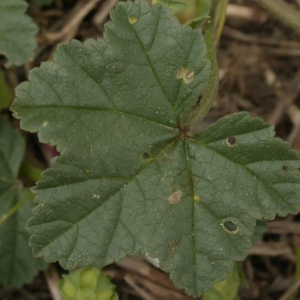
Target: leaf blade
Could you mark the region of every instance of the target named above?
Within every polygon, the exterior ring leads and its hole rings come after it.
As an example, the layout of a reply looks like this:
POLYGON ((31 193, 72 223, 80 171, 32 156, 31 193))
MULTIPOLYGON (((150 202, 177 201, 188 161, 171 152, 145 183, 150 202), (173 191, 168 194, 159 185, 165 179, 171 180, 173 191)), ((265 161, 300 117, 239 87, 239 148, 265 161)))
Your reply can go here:
POLYGON ((33 54, 33 52, 36 47, 36 43, 34 37, 38 30, 37 26, 32 22, 28 16, 24 14, 25 11, 28 5, 25 1, 21 0, 5 0, 0 2, 0 53, 6 55, 8 59, 6 66, 8 68, 14 65, 20 66, 26 62, 33 54))
POLYGON ((18 172, 25 149, 25 142, 20 133, 11 129, 9 123, 4 120, 4 118, 0 118, 0 202, 0 214, 1 218, 0 229, 0 282, 8 287, 19 287, 25 283, 29 283, 39 270, 46 267, 44 260, 33 258, 31 249, 28 245, 29 235, 25 228, 26 223, 31 215, 32 203, 27 203, 11 216, 6 219, 4 218, 9 210, 27 197, 33 198, 34 194, 22 190, 22 184, 17 179, 18 172))

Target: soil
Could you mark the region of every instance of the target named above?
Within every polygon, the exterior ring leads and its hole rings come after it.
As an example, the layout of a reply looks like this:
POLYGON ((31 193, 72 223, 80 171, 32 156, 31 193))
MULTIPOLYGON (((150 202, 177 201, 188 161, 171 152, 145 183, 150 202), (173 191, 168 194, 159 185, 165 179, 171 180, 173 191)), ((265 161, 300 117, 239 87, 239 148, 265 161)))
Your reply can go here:
MULTIPOLYGON (((293 149, 300 151, 300 36, 257 5, 255 1, 238 0, 231 1, 224 30, 219 43, 218 52, 220 86, 218 96, 212 109, 204 121, 205 127, 225 115, 239 111, 248 111, 253 116, 258 116, 275 125, 277 135, 291 143, 293 149)), ((267 224, 267 230, 263 237, 262 241, 252 247, 247 258, 242 264, 249 285, 249 289, 241 287, 239 293, 240 299, 283 300, 300 298, 300 261, 300 217, 290 215, 285 218, 279 218, 267 224), (293 298, 289 298, 289 293, 294 290, 293 298)), ((69 42, 73 37, 82 41, 88 38, 103 38, 104 23, 109 19, 108 13, 117 0, 102 1, 94 0, 55 0, 52 6, 41 8, 31 2, 28 12, 41 29, 37 37, 39 45, 32 62, 22 67, 14 67, 9 70, 4 69, 5 58, 0 56, 0 65, 12 90, 21 82, 27 79, 29 70, 40 65, 42 61, 52 60, 57 44, 69 42)), ((166 274, 157 269, 141 256, 137 258, 129 258, 120 263, 105 267, 104 272, 111 275, 122 300, 131 299, 192 299, 174 287, 166 274)), ((26 285, 19 289, 6 289, 0 286, 0 299, 45 300, 55 299, 53 284, 64 271, 55 263, 45 272, 41 272, 31 284, 26 285)), ((55 155, 54 150, 38 144, 36 135, 27 134, 28 146, 26 156, 36 166, 44 168, 48 167, 50 158, 55 155)), ((300 0, 287 1, 296 9, 300 10, 300 0)), ((18 122, 12 120, 17 126, 18 122)))

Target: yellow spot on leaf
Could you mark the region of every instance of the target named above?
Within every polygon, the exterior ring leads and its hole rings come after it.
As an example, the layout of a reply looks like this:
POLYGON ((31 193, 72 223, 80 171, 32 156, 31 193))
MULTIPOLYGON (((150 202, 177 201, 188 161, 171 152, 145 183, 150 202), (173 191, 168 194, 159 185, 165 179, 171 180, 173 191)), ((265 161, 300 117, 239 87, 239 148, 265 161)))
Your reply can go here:
POLYGON ((130 17, 129 20, 130 24, 132 24, 132 25, 136 23, 137 21, 138 20, 134 17, 130 17))
POLYGON ((200 197, 197 195, 195 195, 194 198, 195 201, 199 202, 200 201, 200 197))

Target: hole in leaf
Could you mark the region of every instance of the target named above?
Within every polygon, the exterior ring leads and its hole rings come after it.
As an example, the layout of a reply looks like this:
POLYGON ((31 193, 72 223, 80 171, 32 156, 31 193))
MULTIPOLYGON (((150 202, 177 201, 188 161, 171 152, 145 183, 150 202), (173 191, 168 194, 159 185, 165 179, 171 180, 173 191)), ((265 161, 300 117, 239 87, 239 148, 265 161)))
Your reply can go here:
POLYGON ((282 170, 284 171, 288 171, 288 170, 287 166, 282 166, 282 170))
POLYGON ((137 21, 137 19, 136 18, 132 16, 132 17, 129 18, 130 25, 131 23, 132 25, 136 23, 137 21))
POLYGON ((231 147, 235 145, 236 143, 236 139, 233 135, 232 137, 227 138, 227 144, 231 147))
POLYGON ((181 200, 182 196, 182 192, 179 190, 177 190, 168 197, 168 201, 172 204, 176 204, 177 203, 181 200))
POLYGON ((149 162, 152 158, 151 153, 147 151, 146 151, 140 155, 141 161, 144 163, 149 162))
POLYGON ((227 220, 222 223, 221 224, 224 230, 228 232, 228 233, 232 233, 233 234, 238 232, 239 231, 239 227, 233 222, 229 220, 227 220))

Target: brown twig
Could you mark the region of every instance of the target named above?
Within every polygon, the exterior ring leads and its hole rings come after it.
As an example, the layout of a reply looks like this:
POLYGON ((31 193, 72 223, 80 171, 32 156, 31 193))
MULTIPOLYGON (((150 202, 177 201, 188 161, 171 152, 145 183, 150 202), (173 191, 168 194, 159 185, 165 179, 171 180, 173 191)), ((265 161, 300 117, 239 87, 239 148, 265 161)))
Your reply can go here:
POLYGON ((295 76, 293 81, 291 85, 287 91, 278 90, 277 93, 278 102, 276 108, 268 119, 268 123, 269 122, 273 124, 277 124, 284 114, 285 113, 286 113, 289 106, 292 105, 298 96, 300 91, 300 69, 299 69, 295 76))
POLYGON ((54 300, 61 300, 61 296, 59 292, 57 287, 59 282, 60 278, 56 269, 55 266, 50 264, 47 270, 44 272, 48 287, 50 292, 53 299, 54 300))
POLYGON ((242 42, 254 44, 259 44, 263 45, 280 47, 288 49, 300 49, 300 43, 297 41, 282 40, 273 38, 261 38, 256 35, 254 35, 246 34, 238 30, 232 28, 228 26, 225 26, 223 30, 223 35, 227 37, 235 39, 242 42))
POLYGON ((226 15, 229 19, 233 18, 234 19, 238 19, 246 21, 254 22, 259 23, 263 23, 268 19, 268 15, 257 7, 250 7, 241 5, 233 4, 229 4, 227 7, 226 15))
POLYGON ((267 223, 267 233, 276 234, 300 234, 300 223, 298 222, 277 221, 276 221, 272 221, 272 222, 267 223))
POLYGON ((300 287, 300 278, 283 294, 279 299, 280 300, 288 300, 290 296, 292 296, 300 287))
POLYGON ((129 274, 124 277, 124 278, 127 283, 144 299, 147 300, 155 300, 154 296, 153 296, 146 292, 147 291, 140 287, 139 287, 135 279, 132 275, 129 274))
POLYGON ((248 255, 252 255, 271 256, 276 256, 283 255, 292 261, 295 261, 295 256, 292 251, 290 247, 288 247, 281 243, 274 243, 270 244, 265 242, 261 242, 261 243, 255 245, 251 248, 249 249, 248 254, 248 255))
POLYGON ((71 16, 68 23, 59 31, 54 33, 46 33, 45 36, 48 42, 48 43, 53 44, 59 42, 69 42, 75 35, 82 21, 85 17, 96 5, 100 0, 91 0, 87 2, 84 0, 82 1, 77 3, 70 15, 71 16))
POLYGON ((115 6, 117 4, 118 0, 110 0, 103 3, 103 4, 100 9, 95 15, 93 19, 93 23, 98 27, 99 27, 103 24, 110 12, 115 6))

